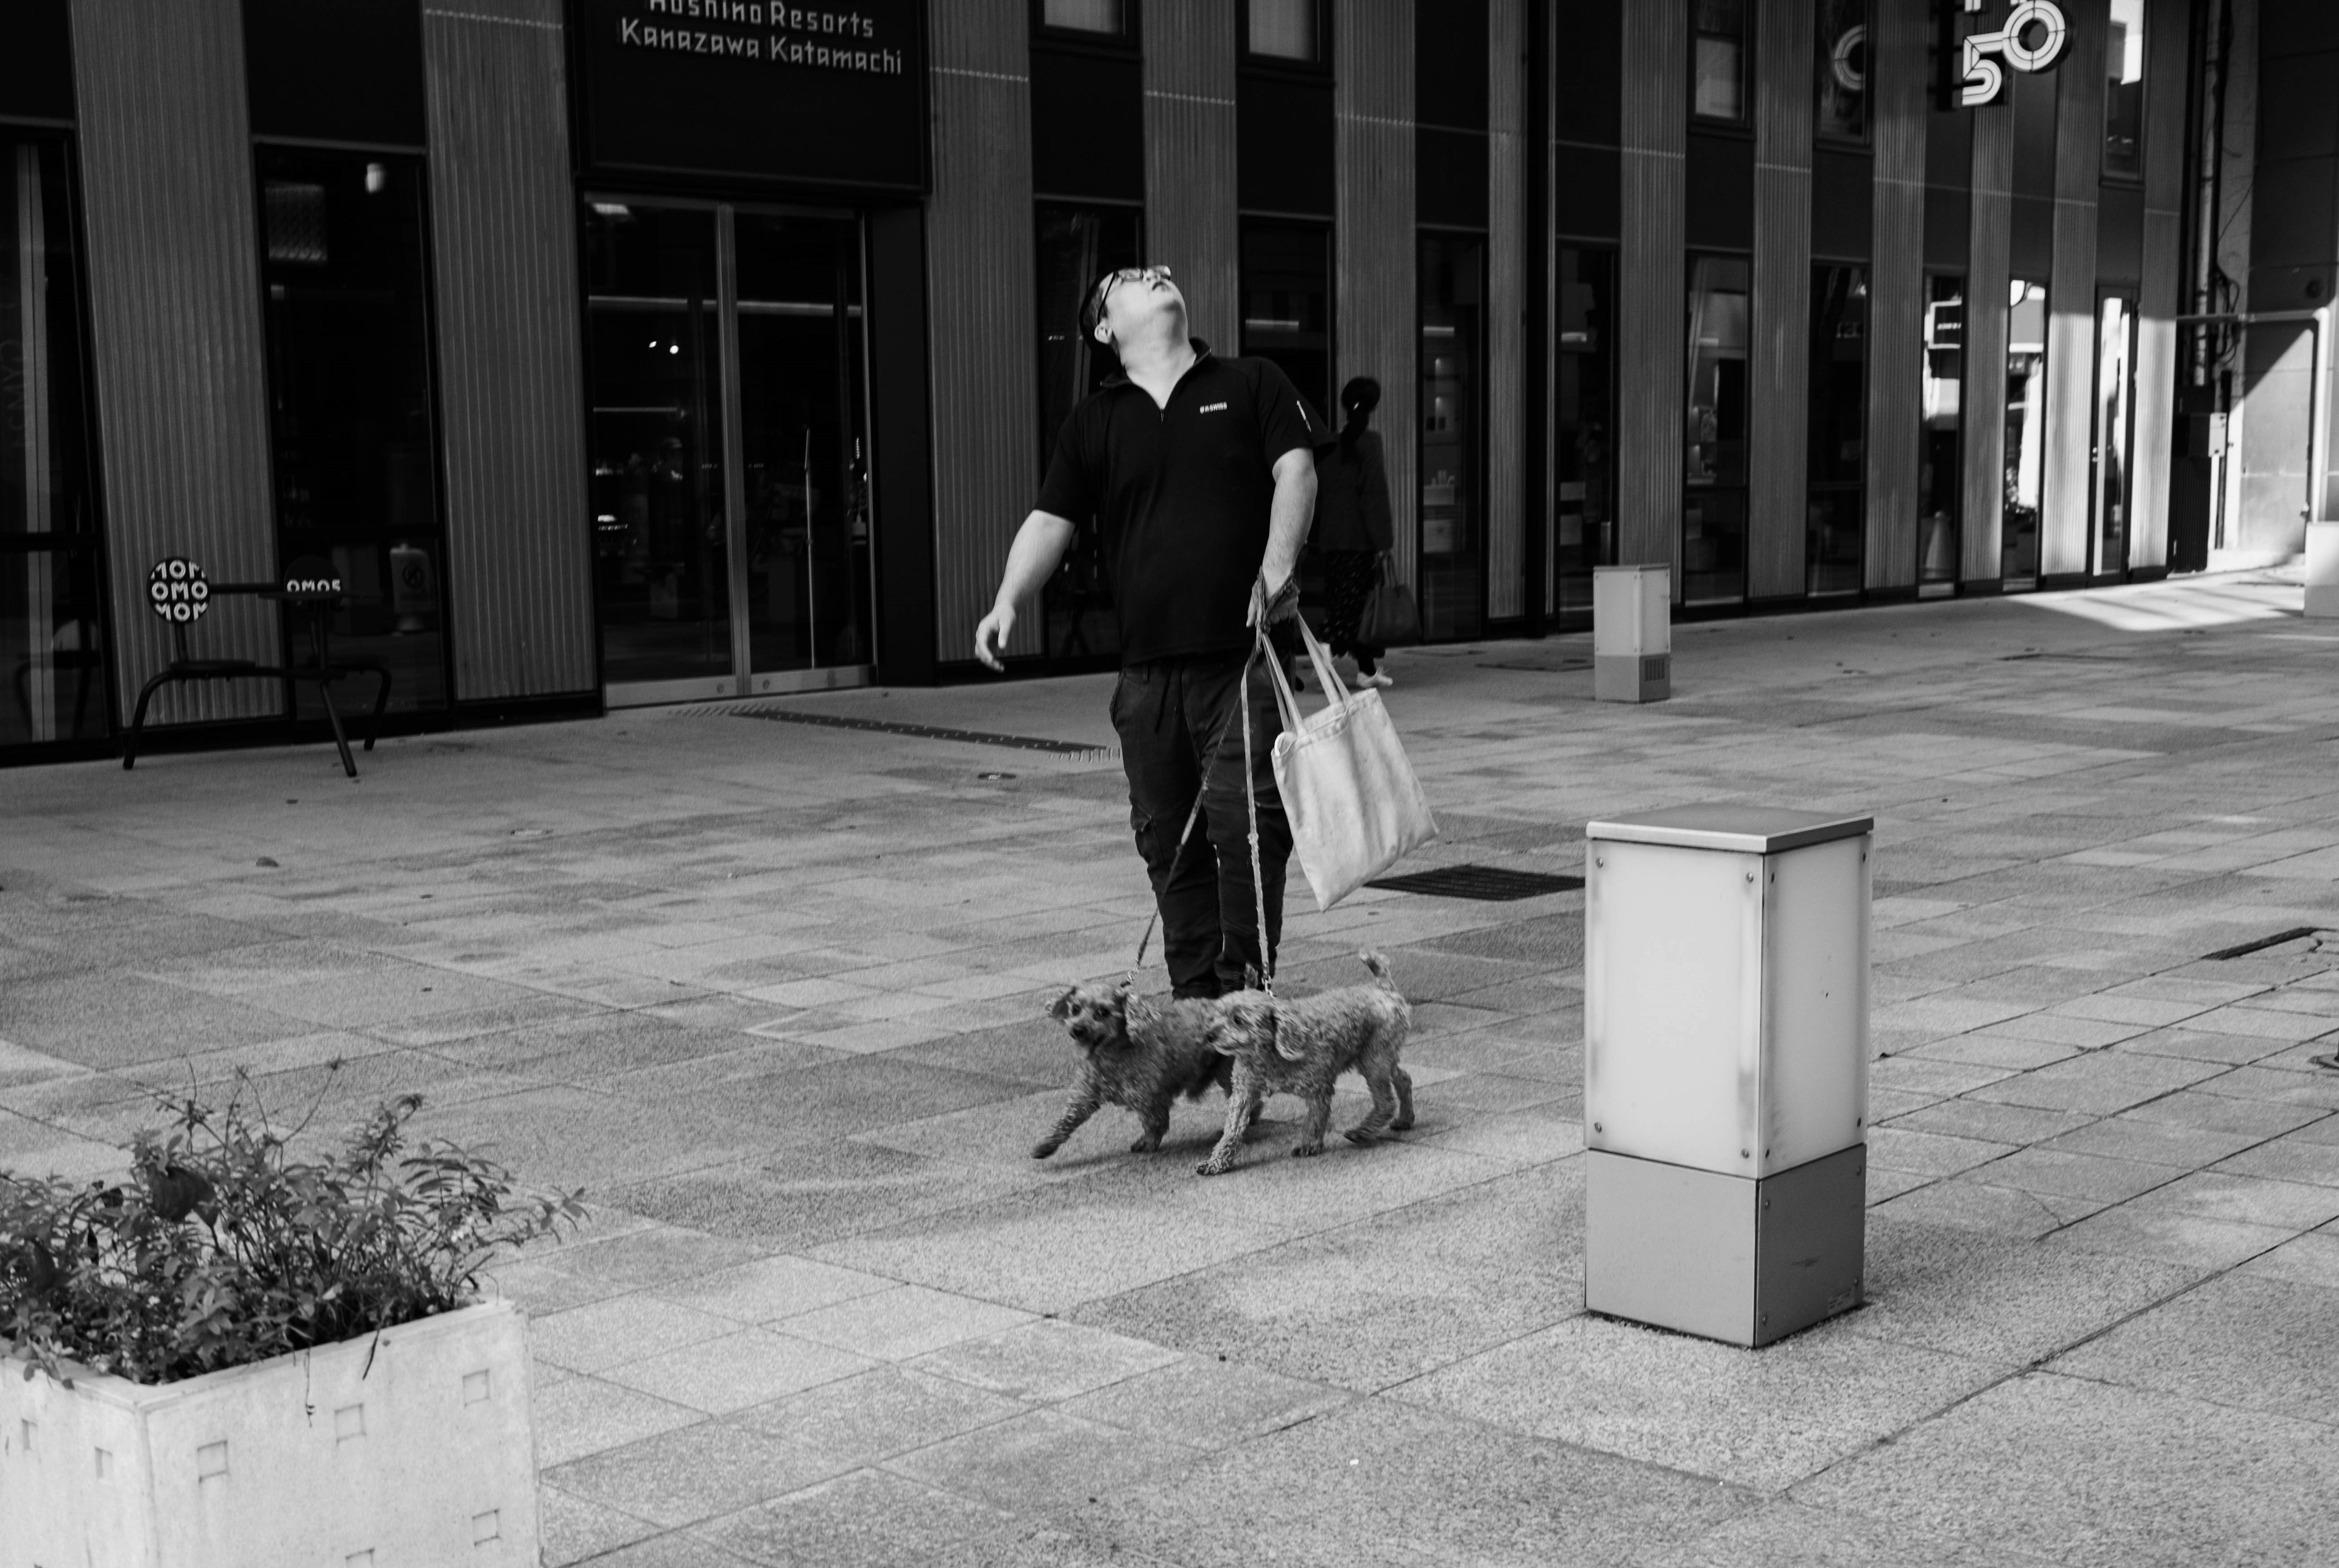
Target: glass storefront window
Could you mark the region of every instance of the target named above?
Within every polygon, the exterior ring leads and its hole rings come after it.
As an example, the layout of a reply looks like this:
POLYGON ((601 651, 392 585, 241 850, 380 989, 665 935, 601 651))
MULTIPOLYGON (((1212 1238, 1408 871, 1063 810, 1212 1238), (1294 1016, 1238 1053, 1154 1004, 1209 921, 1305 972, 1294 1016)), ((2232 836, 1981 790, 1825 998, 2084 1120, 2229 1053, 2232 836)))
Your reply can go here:
POLYGON ((1959 577, 1962 474, 1962 343, 1965 311, 1965 279, 1960 276, 1935 276, 1926 278, 1919 481, 1919 583, 1920 591, 1950 592, 1959 577))
POLYGON ((1421 238, 1418 267, 1419 605, 1426 640, 1479 636, 1483 622, 1482 335, 1485 245, 1479 238, 1428 234, 1421 238))
POLYGON ((110 727, 104 601, 87 403, 74 210, 69 189, 69 145, 63 137, 0 135, 0 748, 104 737, 110 727))
POLYGON ((2117 295, 2103 299, 2099 309, 2096 429, 2094 450, 2096 524, 2092 570, 2097 576, 2124 573, 2127 566, 2127 526, 2131 498, 2137 317, 2133 301, 2117 295))
POLYGON ((595 577, 600 612, 605 683, 620 684, 729 676, 734 664, 718 375, 715 212, 595 201, 586 210, 584 230, 589 365, 589 450, 595 577))
POLYGON ((1591 613, 1592 567, 1616 563, 1614 473, 1614 252, 1564 247, 1557 251, 1556 346, 1554 367, 1554 462, 1557 490, 1552 535, 1546 553, 1545 613, 1584 616, 1591 613))
POLYGON ((1247 0, 1247 51, 1253 55, 1302 62, 1314 62, 1319 58, 1317 22, 1318 0, 1247 0))
POLYGON ((1869 135, 1867 84, 1870 32, 1867 0, 1815 0, 1815 128, 1820 136, 1864 142, 1869 135))
POLYGON ((2001 577, 2008 588, 2034 586, 2038 567, 2048 306, 2048 291, 2045 284, 2016 278, 2009 284, 2010 304, 2007 356, 2001 577))
POLYGON ((2104 173, 2114 175, 2137 176, 2141 173, 2140 149, 2143 128, 2144 53, 2145 35, 2144 0, 2110 0, 2104 173))
MULTIPOLYGON (((1240 229, 1241 355, 1269 359, 1281 368, 1315 410, 1329 413, 1335 407, 1331 383, 1331 235, 1327 225, 1246 220, 1240 229)), ((1350 372, 1384 378, 1382 367, 1349 367, 1350 372)))
MULTIPOLYGON (((1041 202, 1036 208, 1039 346, 1039 460, 1043 472, 1064 422, 1079 400, 1096 390, 1117 365, 1117 356, 1081 336, 1077 321, 1081 306, 1094 281, 1113 269, 1140 264, 1142 214, 1138 209, 1041 202)), ((1108 656, 1118 652, 1118 627, 1099 534, 1092 518, 1086 518, 1062 564, 1043 589, 1044 649, 1050 656, 1108 656)))
POLYGON ((1125 29, 1122 0, 1041 0, 1041 19, 1044 26, 1120 36, 1125 29))
MULTIPOLYGON (((280 568, 304 558, 329 561, 349 596, 332 627, 335 654, 380 662, 390 670, 392 710, 442 708, 449 699, 441 598, 446 551, 438 496, 428 263, 420 158, 264 145, 259 155, 264 225, 265 319, 280 568)), ((313 687, 294 687, 302 716, 322 716, 313 687)), ((305 636, 294 643, 294 656, 306 656, 305 636)))
POLYGON ((1746 498, 1746 445, 1749 264, 1742 259, 1702 257, 1692 261, 1688 296, 1686 428, 1684 433, 1685 478, 1680 584, 1683 604, 1734 603, 1743 598, 1746 498))
POLYGON ((740 503, 744 512, 745 613, 750 669, 757 674, 871 663, 872 525, 861 341, 864 317, 857 223, 851 219, 740 212, 734 218, 740 503))
POLYGON ((1855 593, 1861 589, 1864 550, 1864 489, 1868 289, 1863 267, 1814 266, 1811 283, 1807 477, 1807 591, 1813 596, 1855 593))
POLYGON ((1690 0, 1693 9, 1693 114, 1701 118, 1742 123, 1748 119, 1747 34, 1750 7, 1746 0, 1690 0))

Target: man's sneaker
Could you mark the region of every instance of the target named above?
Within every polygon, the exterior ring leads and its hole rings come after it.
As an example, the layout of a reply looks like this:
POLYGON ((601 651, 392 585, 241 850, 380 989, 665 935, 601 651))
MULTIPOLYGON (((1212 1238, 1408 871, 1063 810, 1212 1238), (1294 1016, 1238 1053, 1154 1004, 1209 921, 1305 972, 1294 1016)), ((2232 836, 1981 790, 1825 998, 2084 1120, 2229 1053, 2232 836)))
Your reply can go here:
POLYGON ((1359 690, 1373 688, 1386 689, 1394 686, 1393 678, 1385 672, 1377 670, 1369 674, 1361 674, 1357 677, 1356 687, 1359 690))

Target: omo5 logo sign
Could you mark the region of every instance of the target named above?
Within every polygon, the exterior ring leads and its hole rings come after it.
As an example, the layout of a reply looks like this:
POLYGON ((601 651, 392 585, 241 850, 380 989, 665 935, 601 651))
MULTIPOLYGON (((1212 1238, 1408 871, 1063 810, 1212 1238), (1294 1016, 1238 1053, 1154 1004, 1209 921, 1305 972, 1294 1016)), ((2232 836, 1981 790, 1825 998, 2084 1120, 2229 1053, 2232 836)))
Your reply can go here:
MULTIPOLYGON (((2033 74, 2053 70, 2065 54, 2069 39, 2069 25, 2062 10, 2051 0, 2016 0, 2001 29, 1967 35, 1962 44, 1959 104, 1968 109, 1997 103, 2004 93, 2007 68, 2033 74)), ((1981 9, 1978 0, 1966 0, 1969 12, 1981 9)))

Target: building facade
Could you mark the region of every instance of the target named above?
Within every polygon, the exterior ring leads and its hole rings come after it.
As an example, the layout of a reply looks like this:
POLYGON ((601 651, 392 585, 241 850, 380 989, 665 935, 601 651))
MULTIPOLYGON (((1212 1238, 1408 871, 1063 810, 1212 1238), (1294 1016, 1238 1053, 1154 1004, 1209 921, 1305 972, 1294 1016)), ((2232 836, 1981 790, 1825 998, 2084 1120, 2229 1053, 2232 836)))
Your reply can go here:
MULTIPOLYGON (((273 603, 222 594, 192 626, 155 614, 149 580, 173 558, 225 585, 325 570, 344 586, 335 646, 391 669, 393 722, 424 727, 970 674, 971 637, 1064 413, 1108 369, 1073 329, 1078 299, 1105 267, 1169 263, 1213 349, 1274 358, 1320 410, 1350 376, 1376 377, 1398 531, 1391 568, 1418 594, 1426 636, 1448 640, 1584 625, 1596 564, 1670 562, 1682 616, 2147 578, 2223 550, 2296 548, 2276 512, 2327 488, 2327 345, 2311 298, 2258 322, 2230 280, 2283 291, 2247 254, 2255 107, 2313 95, 2326 6, 2275 0, 15 0, 0 68, 0 756, 19 760, 112 747, 143 685, 174 656, 279 660, 291 634, 273 603)), ((1086 532, 1010 650, 1029 669, 1089 668, 1113 657, 1110 586, 1086 532)), ((249 678, 164 688, 149 723, 209 738, 282 734, 315 699, 249 678)), ((2332 159, 2322 146, 2320 213, 2257 225, 2332 282, 2332 159)))

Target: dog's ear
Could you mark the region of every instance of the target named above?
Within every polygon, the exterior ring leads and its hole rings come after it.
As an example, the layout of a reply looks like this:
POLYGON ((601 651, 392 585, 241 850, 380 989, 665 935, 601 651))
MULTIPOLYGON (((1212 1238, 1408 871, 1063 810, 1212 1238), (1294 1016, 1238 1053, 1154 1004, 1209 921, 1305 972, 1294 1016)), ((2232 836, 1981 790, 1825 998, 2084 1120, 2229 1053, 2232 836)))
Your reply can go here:
POLYGON ((1114 983, 1109 993, 1110 1011, 1125 1018, 1133 990, 1131 984, 1127 980, 1114 983))
POLYGON ((1079 993, 1079 988, 1075 986, 1068 989, 1050 1004, 1046 1010, 1049 1016, 1060 1021, 1066 1020, 1071 1014, 1073 1000, 1079 993))

